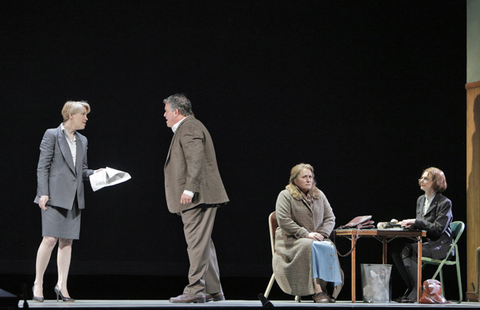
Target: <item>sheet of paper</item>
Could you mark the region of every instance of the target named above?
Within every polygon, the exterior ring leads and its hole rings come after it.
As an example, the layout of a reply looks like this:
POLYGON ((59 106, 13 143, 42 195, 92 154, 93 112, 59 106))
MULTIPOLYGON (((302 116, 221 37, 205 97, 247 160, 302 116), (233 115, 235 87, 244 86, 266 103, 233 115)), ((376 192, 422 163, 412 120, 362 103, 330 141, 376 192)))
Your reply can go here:
POLYGON ((91 186, 94 192, 102 188, 107 186, 111 186, 122 183, 132 178, 129 173, 111 168, 107 167, 100 171, 93 174, 89 176, 91 186))

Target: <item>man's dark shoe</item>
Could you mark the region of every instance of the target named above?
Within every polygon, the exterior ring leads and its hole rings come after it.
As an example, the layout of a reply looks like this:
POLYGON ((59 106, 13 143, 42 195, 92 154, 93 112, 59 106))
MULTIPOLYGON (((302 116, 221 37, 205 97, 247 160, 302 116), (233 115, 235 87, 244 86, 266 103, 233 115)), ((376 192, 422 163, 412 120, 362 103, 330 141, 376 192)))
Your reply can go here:
POLYGON ((205 297, 207 302, 214 301, 214 302, 218 301, 222 301, 225 300, 224 294, 222 293, 216 293, 214 294, 206 294, 205 297))

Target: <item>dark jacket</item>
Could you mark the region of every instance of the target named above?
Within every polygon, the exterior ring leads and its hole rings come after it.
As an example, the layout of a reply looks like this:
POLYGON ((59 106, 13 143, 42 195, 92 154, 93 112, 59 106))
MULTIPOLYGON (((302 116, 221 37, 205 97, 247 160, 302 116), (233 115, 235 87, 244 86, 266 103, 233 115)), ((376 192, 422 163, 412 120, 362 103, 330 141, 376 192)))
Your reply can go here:
POLYGON ((425 195, 420 196, 417 200, 416 217, 414 228, 424 230, 427 232, 427 240, 428 244, 423 245, 429 247, 432 253, 432 258, 437 259, 443 259, 446 255, 453 241, 452 236, 452 231, 450 225, 453 219, 452 204, 450 200, 440 193, 437 193, 430 205, 425 215, 423 215, 423 211, 425 199, 425 195))

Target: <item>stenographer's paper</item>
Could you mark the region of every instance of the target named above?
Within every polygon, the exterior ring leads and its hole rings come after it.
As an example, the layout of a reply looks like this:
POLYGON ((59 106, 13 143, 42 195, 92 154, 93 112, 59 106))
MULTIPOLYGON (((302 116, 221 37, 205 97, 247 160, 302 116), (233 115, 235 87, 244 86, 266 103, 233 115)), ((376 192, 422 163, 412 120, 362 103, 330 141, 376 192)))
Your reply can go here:
POLYGON ((108 186, 112 186, 117 184, 122 183, 132 178, 129 173, 111 168, 107 167, 102 170, 98 172, 94 173, 89 177, 91 186, 94 192, 104 187, 108 186))

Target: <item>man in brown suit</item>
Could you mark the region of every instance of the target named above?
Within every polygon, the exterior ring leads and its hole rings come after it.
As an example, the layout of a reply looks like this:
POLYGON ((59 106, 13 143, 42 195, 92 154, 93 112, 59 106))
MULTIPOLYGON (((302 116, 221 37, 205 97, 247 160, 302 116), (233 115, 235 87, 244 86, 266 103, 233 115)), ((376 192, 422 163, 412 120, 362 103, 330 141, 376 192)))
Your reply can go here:
POLYGON ((179 214, 182 218, 190 265, 188 277, 190 282, 184 289, 183 294, 170 298, 170 302, 177 303, 201 303, 224 300, 224 296, 220 281, 218 264, 214 244, 211 238, 217 207, 227 204, 229 200, 222 182, 217 164, 213 142, 209 133, 205 126, 194 117, 189 99, 184 94, 175 94, 164 100, 165 106, 164 116, 168 127, 172 128, 174 133, 164 166, 166 199, 169 212, 179 214))

